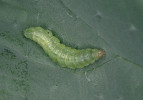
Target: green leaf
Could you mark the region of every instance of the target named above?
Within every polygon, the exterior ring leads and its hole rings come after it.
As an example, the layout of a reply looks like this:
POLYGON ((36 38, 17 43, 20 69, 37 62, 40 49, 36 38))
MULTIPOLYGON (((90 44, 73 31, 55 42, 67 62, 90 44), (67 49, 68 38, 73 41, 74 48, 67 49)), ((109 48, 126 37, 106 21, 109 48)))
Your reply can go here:
POLYGON ((143 53, 142 55, 143 47, 143 4, 142 0, 1 0, 0 3, 0 100, 142 100, 143 98, 143 53), (60 67, 59 65, 55 63, 47 56, 39 45, 32 41, 25 38, 23 34, 24 29, 35 26, 39 26, 52 31, 54 35, 60 39, 62 43, 66 44, 68 46, 79 49, 84 48, 101 48, 105 50, 106 54, 104 58, 85 68, 74 70, 60 67))

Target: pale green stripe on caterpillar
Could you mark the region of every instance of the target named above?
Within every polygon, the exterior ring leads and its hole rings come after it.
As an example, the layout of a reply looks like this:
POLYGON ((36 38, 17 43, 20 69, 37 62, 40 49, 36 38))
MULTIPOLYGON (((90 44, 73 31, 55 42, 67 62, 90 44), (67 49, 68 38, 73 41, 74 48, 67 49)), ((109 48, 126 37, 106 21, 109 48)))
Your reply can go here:
POLYGON ((88 65, 93 63, 100 58, 102 58, 104 55, 106 53, 102 50, 96 49, 89 49, 91 48, 83 49, 75 49, 68 47, 63 44, 61 44, 59 39, 54 36, 53 36, 52 32, 48 30, 44 30, 43 28, 39 27, 33 27, 26 29, 24 32, 25 37, 30 39, 38 43, 44 50, 54 62, 56 62, 63 67, 67 67, 72 69, 79 68, 83 68, 84 66, 88 66, 88 65))

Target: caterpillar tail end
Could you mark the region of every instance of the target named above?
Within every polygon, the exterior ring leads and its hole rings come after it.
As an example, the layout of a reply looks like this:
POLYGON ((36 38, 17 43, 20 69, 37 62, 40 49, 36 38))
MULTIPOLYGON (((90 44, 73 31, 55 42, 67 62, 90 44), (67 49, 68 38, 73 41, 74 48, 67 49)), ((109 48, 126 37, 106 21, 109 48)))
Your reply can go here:
POLYGON ((103 50, 99 50, 98 53, 98 57, 101 58, 105 55, 105 51, 103 50))
POLYGON ((32 39, 33 37, 33 31, 30 27, 28 30, 27 28, 24 32, 24 36, 27 38, 32 39))

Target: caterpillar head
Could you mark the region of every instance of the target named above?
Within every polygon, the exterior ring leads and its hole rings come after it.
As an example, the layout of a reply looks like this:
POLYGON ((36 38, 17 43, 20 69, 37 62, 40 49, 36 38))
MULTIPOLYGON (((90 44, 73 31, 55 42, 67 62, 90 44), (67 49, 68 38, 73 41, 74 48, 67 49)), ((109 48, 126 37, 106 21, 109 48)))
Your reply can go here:
POLYGON ((103 50, 99 50, 98 53, 98 57, 101 58, 105 55, 105 51, 103 50))
POLYGON ((97 60, 101 58, 105 55, 105 51, 104 50, 96 49, 92 49, 93 51, 93 55, 92 55, 94 59, 93 62, 96 60, 97 60))

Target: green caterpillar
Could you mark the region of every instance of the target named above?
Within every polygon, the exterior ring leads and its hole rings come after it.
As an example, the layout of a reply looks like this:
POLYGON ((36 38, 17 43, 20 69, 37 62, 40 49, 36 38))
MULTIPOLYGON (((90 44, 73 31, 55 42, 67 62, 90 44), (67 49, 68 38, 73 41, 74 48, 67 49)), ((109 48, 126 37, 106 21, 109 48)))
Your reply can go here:
POLYGON ((24 32, 25 37, 30 39, 38 43, 50 57, 54 62, 56 62, 63 67, 67 67, 72 69, 79 68, 83 68, 84 66, 88 66, 90 64, 94 63, 94 61, 98 60, 98 59, 103 57, 105 53, 103 50, 93 49, 88 48, 86 49, 76 50, 78 49, 73 49, 64 45, 65 44, 61 44, 59 39, 54 36, 53 36, 52 32, 48 30, 44 30, 43 28, 39 27, 33 27, 26 29, 24 32))

